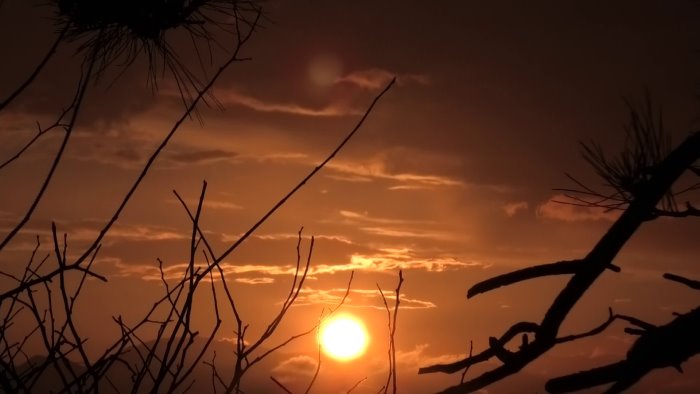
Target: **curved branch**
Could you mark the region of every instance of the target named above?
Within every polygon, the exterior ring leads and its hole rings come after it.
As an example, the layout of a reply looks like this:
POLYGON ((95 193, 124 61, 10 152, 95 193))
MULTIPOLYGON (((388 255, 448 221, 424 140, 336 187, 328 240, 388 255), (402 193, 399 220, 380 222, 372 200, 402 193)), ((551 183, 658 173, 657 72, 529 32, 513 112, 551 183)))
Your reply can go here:
MULTIPOLYGON (((548 309, 540 325, 535 329, 536 333, 535 340, 512 355, 506 363, 471 380, 446 389, 444 393, 454 393, 473 392, 518 372, 525 366, 539 357, 557 344, 557 334, 562 324, 578 301, 602 273, 608 268, 621 249, 647 219, 649 214, 664 197, 672 185, 700 156, 700 132, 696 131, 690 135, 656 166, 653 173, 639 193, 624 212, 597 243, 583 260, 587 263, 578 268, 573 276, 548 309)), ((422 373, 433 372, 456 372, 468 365, 485 361, 496 354, 491 350, 487 350, 476 356, 447 366, 435 366, 422 369, 422 373)), ((700 313, 691 314, 700 321, 700 313)), ((684 356, 691 350, 684 349, 684 356)))
MULTIPOLYGON (((570 274, 576 274, 580 269, 584 267, 585 260, 578 259, 576 260, 569 260, 529 267, 501 275, 486 280, 478 283, 471 287, 467 293, 467 298, 471 298, 479 294, 487 292, 503 286, 507 286, 519 282, 540 277, 547 276, 570 274)), ((616 272, 620 272, 620 268, 614 265, 610 264, 608 268, 616 272)))
MULTIPOLYGON (((497 350, 492 346, 478 354, 450 364, 438 364, 420 368, 418 372, 420 374, 440 372, 445 373, 454 373, 473 365, 486 361, 491 358, 497 356, 497 350)), ((540 326, 533 322, 519 322, 510 327, 497 341, 500 347, 504 346, 517 335, 525 333, 536 333, 540 326)))
POLYGON ((61 31, 59 35, 44 57, 27 79, 14 91, 5 99, 0 102, 0 112, 22 93, 37 77, 55 53, 58 46, 63 39, 70 28, 70 24, 68 22, 61 31))
MULTIPOLYGON (((73 130, 76 123, 89 82, 93 76, 94 62, 90 62, 86 73, 82 78, 71 107, 72 111, 70 122, 65 127, 65 134, 58 151, 55 156, 49 171, 32 203, 23 217, 20 221, 6 236, 0 244, 0 251, 7 245, 29 220, 36 209, 44 194, 60 162, 73 130)), ((82 261, 88 258, 97 247, 99 243, 85 253, 82 261)))

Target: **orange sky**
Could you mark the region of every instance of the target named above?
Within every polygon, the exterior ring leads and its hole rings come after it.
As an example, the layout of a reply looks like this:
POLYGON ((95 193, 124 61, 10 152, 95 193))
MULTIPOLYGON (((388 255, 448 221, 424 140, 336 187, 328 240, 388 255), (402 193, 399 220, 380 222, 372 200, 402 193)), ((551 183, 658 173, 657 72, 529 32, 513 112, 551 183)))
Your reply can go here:
MULTIPOLYGON (((106 239, 95 267, 109 282, 90 281, 76 313, 93 351, 98 351, 118 334, 112 315, 136 320, 162 292, 156 258, 164 260, 167 273, 180 276, 189 249, 190 223, 172 192, 173 188, 194 205, 204 179, 209 185, 201 223, 218 251, 237 239, 337 145, 392 75, 399 82, 380 102, 362 129, 339 155, 224 262, 251 332, 259 332, 278 307, 291 282, 298 230, 316 238, 309 281, 276 338, 283 338, 313 325, 324 307, 332 306, 342 294, 352 269, 356 277, 344 310, 365 320, 372 339, 366 356, 345 365, 324 358, 318 392, 343 391, 367 376, 356 392, 376 392, 386 378, 386 315, 375 285, 392 292, 400 267, 405 275, 396 341, 401 392, 434 391, 459 382, 459 376, 416 375, 417 367, 466 355, 470 339, 476 352, 488 347, 488 340, 519 320, 538 320, 566 279, 543 279, 506 288, 466 301, 466 288, 481 280, 522 266, 582 257, 615 219, 613 215, 553 203, 554 188, 572 186, 564 172, 598 182, 579 155, 579 141, 597 140, 612 151, 621 144, 626 116, 625 98, 641 103, 645 87, 664 108, 665 124, 677 143, 697 125, 698 49, 700 42, 697 5, 689 1, 549 2, 471 2, 365 1, 343 2, 274 0, 266 4, 270 19, 243 50, 253 60, 233 65, 212 91, 224 108, 201 108, 202 122, 188 121, 177 133, 106 239)), ((68 254, 78 255, 112 213, 148 157, 183 109, 167 78, 156 95, 145 85, 144 64, 138 61, 108 89, 110 74, 89 90, 84 113, 57 174, 31 222, 0 255, 2 269, 20 269, 40 235, 43 250, 50 251, 50 221, 69 236, 68 254)), ((621 274, 605 273, 577 307, 563 328, 568 332, 589 328, 605 320, 608 308, 660 324, 698 304, 697 295, 660 277, 669 271, 698 279, 698 219, 660 219, 644 225, 618 257, 621 274)), ((0 114, 0 158, 5 159, 35 133, 34 120, 48 120, 69 98, 79 70, 69 44, 21 100, 0 114)), ((0 76, 0 96, 4 97, 26 74, 53 39, 46 10, 10 1, 0 6, 0 47, 5 55, 0 76)), ((631 340, 616 323, 600 336, 552 351, 517 375, 487 390, 491 393, 541 390, 545 378, 621 358, 631 340)), ((0 175, 0 235, 8 232, 28 205, 59 144, 59 135, 49 135, 0 175)), ((251 376, 250 386, 272 391, 271 373, 298 389, 310 378, 316 351, 313 334, 288 347, 251 376)), ((638 392, 686 392, 700 366, 692 360, 683 375, 664 370, 642 382, 638 392)), ((211 323, 210 304, 204 299, 196 322, 205 328, 211 323)), ((233 337, 231 319, 224 322, 224 337, 233 337)))

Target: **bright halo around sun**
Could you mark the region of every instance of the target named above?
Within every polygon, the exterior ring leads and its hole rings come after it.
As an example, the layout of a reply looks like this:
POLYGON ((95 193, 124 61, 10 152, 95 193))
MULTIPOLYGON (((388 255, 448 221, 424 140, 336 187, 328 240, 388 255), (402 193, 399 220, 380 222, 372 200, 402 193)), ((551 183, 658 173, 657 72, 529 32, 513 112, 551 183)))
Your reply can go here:
POLYGON ((322 324, 319 336, 319 339, 322 350, 329 356, 340 361, 348 361, 356 358, 362 355, 366 350, 368 343, 368 336, 367 331, 363 323, 358 319, 350 315, 339 315, 330 319, 322 324))

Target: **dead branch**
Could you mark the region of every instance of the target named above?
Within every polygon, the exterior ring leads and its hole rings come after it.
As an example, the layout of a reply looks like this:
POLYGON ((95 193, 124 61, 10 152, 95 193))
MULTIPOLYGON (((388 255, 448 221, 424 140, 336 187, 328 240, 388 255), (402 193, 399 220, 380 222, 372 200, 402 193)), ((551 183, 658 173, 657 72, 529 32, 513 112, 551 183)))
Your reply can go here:
POLYGON ((293 394, 293 392, 287 388, 280 382, 275 378, 272 376, 270 376, 270 379, 281 389, 286 393, 291 394, 293 394))
POLYGON ((700 281, 694 280, 689 279, 676 274, 668 273, 663 274, 663 278, 683 284, 691 288, 691 289, 700 290, 700 281))
MULTIPOLYGON (((503 286, 507 286, 516 283, 540 277, 557 275, 574 274, 583 268, 585 264, 583 260, 577 259, 578 260, 562 261, 529 267, 494 277, 478 283, 472 286, 467 293, 467 298, 471 298, 479 294, 487 292, 503 286)), ((610 263, 609 269, 615 272, 619 272, 620 268, 610 263)))
MULTIPOLYGON (((80 79, 74 100, 70 107, 71 116, 67 124, 64 128, 64 137, 55 156, 48 173, 40 187, 30 206, 27 210, 22 218, 10 231, 0 243, 0 252, 24 226, 28 222, 44 195, 63 156, 63 154, 74 129, 80 112, 87 88, 93 77, 94 63, 91 62, 80 79)), ((86 260, 92 252, 92 250, 85 257, 86 260)), ((56 122, 60 124, 60 119, 56 122)))
MULTIPOLYGON (((63 40, 70 28, 70 24, 68 22, 60 31, 58 36, 45 55, 25 81, 6 98, 0 102, 0 112, 23 92, 26 88, 30 86, 48 63, 55 53, 59 45, 63 40)), ((0 169, 5 165, 3 164, 0 169)))
MULTIPOLYGON (((642 322, 643 330, 637 332, 640 336, 629 349, 626 359, 618 362, 588 370, 552 379, 547 382, 545 389, 551 393, 565 393, 589 388, 608 383, 614 383, 605 393, 620 393, 633 385, 652 370, 661 368, 672 367, 682 373, 681 364, 691 357, 700 353, 700 340, 697 334, 700 330, 700 308, 696 308, 687 313, 679 315, 673 320, 665 325, 657 326, 642 322)), ((637 324, 640 320, 632 318, 633 323, 637 324)))
POLYGON ((377 287, 385 307, 387 313, 389 337, 389 347, 388 351, 389 365, 389 370, 386 383, 383 388, 383 392, 386 394, 388 391, 390 383, 394 394, 397 392, 396 371, 395 341, 396 323, 400 301, 400 290, 404 280, 403 277, 402 270, 399 270, 399 280, 395 292, 395 303, 392 314, 389 308, 387 300, 380 286, 377 283, 377 287))
POLYGON ((532 323, 519 323, 511 327, 510 333, 521 331, 523 327, 527 327, 528 331, 534 331, 535 339, 517 351, 505 354, 499 351, 505 344, 505 335, 499 340, 492 341, 492 346, 484 352, 452 364, 432 366, 420 369, 418 373, 441 372, 453 373, 475 363, 482 362, 494 356, 506 356, 507 360, 502 360, 502 365, 468 381, 444 390, 447 393, 470 392, 478 390, 515 373, 556 345, 559 328, 574 306, 596 280, 610 265, 621 249, 643 223, 649 219, 649 214, 667 194, 673 184, 700 156, 700 132, 694 132, 664 158, 654 166, 654 170, 644 181, 623 213, 586 256, 582 259, 583 263, 556 298, 550 307, 539 325, 532 323), (514 329, 520 324, 520 329, 514 329))

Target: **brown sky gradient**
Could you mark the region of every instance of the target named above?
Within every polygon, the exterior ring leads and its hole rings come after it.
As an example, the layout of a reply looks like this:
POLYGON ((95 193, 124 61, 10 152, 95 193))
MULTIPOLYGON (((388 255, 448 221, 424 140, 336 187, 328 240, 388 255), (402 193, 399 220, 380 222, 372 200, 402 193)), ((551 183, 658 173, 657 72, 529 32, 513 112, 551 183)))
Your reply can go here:
MULTIPOLYGON (((365 357, 346 365, 324 360, 318 392, 339 392, 368 376, 357 392, 377 392, 386 374, 386 315, 375 285, 393 290, 400 267, 405 276, 397 336, 400 389, 405 393, 433 391, 459 382, 459 376, 416 375, 418 366, 466 355, 470 339, 476 352, 488 346, 488 340, 519 320, 538 320, 566 279, 544 279, 517 285, 466 301, 466 288, 482 279, 528 265, 584 256, 615 218, 613 214, 556 204, 554 188, 572 186, 565 173, 598 182, 579 154, 579 141, 597 140, 613 153, 624 139, 625 99, 641 103, 645 88, 663 108, 665 124, 676 142, 698 126, 698 85, 700 73, 700 10, 694 1, 510 1, 476 2, 272 0, 265 4, 270 19, 243 51, 253 60, 236 64, 212 90, 224 108, 201 108, 202 122, 190 121, 180 129, 104 242, 96 267, 110 282, 90 281, 77 312, 95 353, 119 332, 110 317, 138 318, 161 293, 156 258, 164 260, 167 273, 178 276, 188 259, 190 223, 172 192, 173 188, 195 205, 203 179, 210 184, 202 222, 218 251, 235 240, 333 149, 355 123, 377 92, 395 75, 399 79, 348 147, 224 262, 252 331, 259 331, 287 291, 295 261, 296 231, 317 236, 309 282, 278 338, 313 325, 321 311, 341 297, 351 269, 356 273, 346 310, 365 320, 373 338, 365 357)), ((31 222, 0 256, 2 266, 20 268, 33 248, 37 233, 48 252, 51 220, 68 236, 70 253, 78 254, 113 212, 143 164, 183 109, 172 82, 166 78, 155 95, 146 84, 143 62, 137 62, 115 81, 113 71, 89 89, 83 117, 57 174, 31 222)), ((607 318, 607 307, 660 324, 698 304, 697 295, 660 277, 667 270, 699 279, 699 220, 663 218, 644 225, 618 257, 621 274, 606 273, 578 305, 564 327, 565 332, 587 329, 607 318)), ((22 98, 0 115, 0 157, 3 161, 35 133, 34 120, 49 120, 71 97, 79 70, 73 47, 68 44, 22 98)), ((54 40, 47 9, 10 0, 0 5, 0 98, 16 86, 54 40)), ((550 375, 571 372, 622 357, 631 340, 616 323, 602 335, 552 351, 518 375, 488 389, 488 393, 537 392, 550 375)), ((18 162, 0 172, 0 235, 9 231, 29 204, 59 144, 59 135, 47 135, 18 162)), ((315 364, 315 339, 311 336, 292 345, 254 375, 251 385, 270 391, 269 370, 297 389, 308 380, 315 364)), ((672 371, 655 372, 634 389, 642 393, 700 391, 698 361, 691 360, 684 376, 672 371)), ((210 305, 204 304, 196 321, 204 327, 210 324, 210 305)), ((230 334, 233 322, 223 323, 230 334)))

